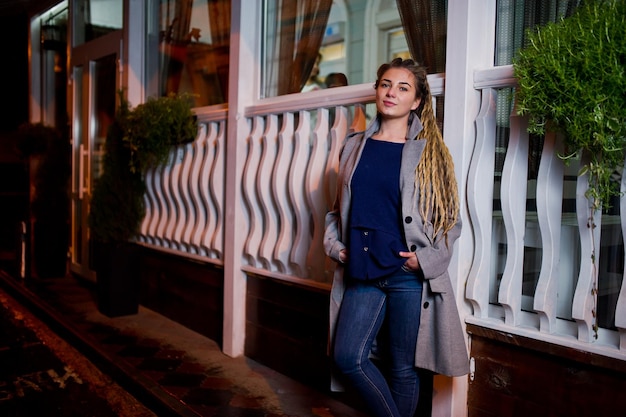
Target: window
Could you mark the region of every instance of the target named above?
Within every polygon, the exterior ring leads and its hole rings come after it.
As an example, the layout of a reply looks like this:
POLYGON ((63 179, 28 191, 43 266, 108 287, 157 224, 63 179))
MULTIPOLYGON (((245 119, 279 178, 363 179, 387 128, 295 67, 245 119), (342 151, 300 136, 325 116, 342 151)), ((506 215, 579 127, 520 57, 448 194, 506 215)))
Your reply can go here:
POLYGON ((74 0, 73 5, 74 15, 73 46, 78 46, 119 29, 123 28, 123 0, 74 0))
POLYGON ((192 93, 195 98, 195 106, 202 106, 225 103, 228 96, 228 81, 231 4, 229 0, 155 0, 156 7, 148 8, 157 12, 150 21, 148 31, 149 50, 148 55, 148 65, 153 74, 149 78, 153 84, 149 86, 150 95, 165 95, 169 93, 192 93), (159 80, 154 85, 154 79, 159 80))

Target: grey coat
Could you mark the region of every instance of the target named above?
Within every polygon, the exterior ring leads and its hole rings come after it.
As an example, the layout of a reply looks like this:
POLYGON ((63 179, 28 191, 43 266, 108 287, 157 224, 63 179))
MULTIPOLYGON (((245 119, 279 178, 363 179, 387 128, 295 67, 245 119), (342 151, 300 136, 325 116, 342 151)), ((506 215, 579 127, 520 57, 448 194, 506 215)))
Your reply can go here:
MULTIPOLYGON (((469 373, 468 354, 454 294, 448 271, 454 243, 460 234, 461 228, 460 220, 448 233, 447 241, 439 236, 433 237, 433 224, 427 221, 425 228, 417 206, 413 200, 419 196, 419 191, 415 189, 415 169, 422 155, 426 141, 416 139, 423 126, 417 117, 412 117, 406 141, 402 153, 400 179, 403 224, 408 249, 416 252, 425 281, 422 298, 421 319, 415 355, 415 366, 441 374, 451 376, 460 376, 469 373)), ((357 132, 347 137, 340 154, 339 168, 337 182, 337 195, 333 211, 327 212, 324 240, 325 252, 329 257, 338 262, 333 281, 330 304, 330 336, 334 336, 336 319, 342 301, 344 289, 344 269, 339 259, 339 252, 346 247, 342 238, 349 235, 347 228, 350 209, 352 176, 361 156, 365 143, 379 128, 378 117, 370 124, 365 132, 357 132)))

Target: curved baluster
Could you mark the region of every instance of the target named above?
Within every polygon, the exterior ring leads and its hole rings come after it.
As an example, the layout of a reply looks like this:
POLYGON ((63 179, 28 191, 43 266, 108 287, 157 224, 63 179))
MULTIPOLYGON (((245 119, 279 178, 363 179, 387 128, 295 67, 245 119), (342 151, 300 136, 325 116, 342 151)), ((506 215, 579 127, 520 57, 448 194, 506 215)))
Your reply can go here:
MULTIPOLYGON (((622 279, 622 283, 616 306, 615 319, 615 325, 619 332, 619 349, 623 351, 626 350, 626 267, 624 267, 624 271, 622 279)), ((622 196, 620 199, 620 217, 622 232, 622 239, 626 239, 626 198, 623 196, 626 195, 626 161, 625 163, 625 167, 622 172, 621 181, 621 190, 622 196)), ((626 243, 624 246, 626 251, 626 243)))
POLYGON ((290 168, 288 182, 288 186, 290 198, 294 213, 294 229, 293 246, 290 251, 289 258, 289 265, 294 274, 298 276, 304 276, 304 267, 306 264, 306 254, 308 246, 308 240, 310 236, 308 227, 310 211, 305 198, 305 173, 307 168, 310 150, 311 118, 309 111, 301 111, 299 114, 299 123, 294 135, 294 143, 293 162, 290 168))
POLYGON ((261 205, 256 192, 256 180, 260 162, 262 149, 261 140, 264 129, 264 121, 263 117, 258 116, 253 118, 251 132, 247 139, 248 146, 247 153, 247 157, 244 165, 242 177, 242 195, 244 206, 247 210, 248 214, 248 234, 244 244, 243 255, 250 266, 257 267, 257 253, 263 234, 262 214, 261 205))
POLYGON ((205 152, 201 172, 199 178, 200 185, 199 185, 201 200, 206 211, 206 221, 205 226, 202 230, 202 234, 200 239, 202 251, 208 256, 212 256, 212 239, 215 228, 217 216, 210 191, 211 185, 210 183, 211 179, 210 177, 215 158, 215 148, 214 144, 218 134, 218 129, 215 122, 210 122, 207 127, 208 131, 205 143, 205 152))
POLYGON ((264 232, 259 249, 259 258, 264 268, 275 271, 276 267, 272 261, 274 242, 276 242, 278 233, 277 229, 279 218, 276 216, 277 210, 273 201, 271 187, 273 164, 274 166, 276 155, 276 144, 278 128, 278 119, 277 115, 267 115, 266 129, 262 138, 262 153, 257 176, 257 181, 256 185, 263 216, 262 215, 264 232))
POLYGON ((181 201, 185 215, 178 219, 178 223, 175 229, 175 238, 179 240, 183 248, 189 252, 195 252, 190 240, 190 230, 192 230, 196 222, 196 214, 191 195, 190 173, 192 164, 195 157, 194 153, 195 149, 194 142, 182 145, 182 154, 181 169, 179 179, 179 185, 181 192, 181 201))
POLYGON ((212 198, 215 218, 213 234, 211 240, 211 245, 213 255, 218 259, 222 259, 223 249, 223 210, 225 173, 224 168, 225 158, 223 150, 225 147, 226 122, 222 121, 216 124, 218 128, 218 134, 214 144, 214 159, 210 175, 210 194, 212 198))
POLYGON ((168 225, 166 229, 166 235, 171 243, 171 247, 175 249, 182 249, 182 243, 179 236, 182 235, 182 227, 181 220, 186 221, 186 214, 184 205, 182 202, 181 190, 180 186, 181 166, 183 155, 183 149, 180 145, 170 150, 170 179, 169 181, 171 210, 168 220, 168 225))
POLYGON ((556 133, 547 133, 545 137, 537 180, 537 214, 541 234, 542 248, 542 263, 534 298, 534 310, 538 313, 540 321, 540 331, 554 334, 556 330, 557 308, 557 295, 560 281, 566 277, 561 277, 560 268, 561 226, 561 217, 563 193, 563 179, 564 165, 562 159, 558 156, 562 151, 562 140, 557 140, 556 133))
POLYGON ((189 176, 187 180, 189 188, 189 195, 193 209, 191 211, 195 214, 193 220, 189 225, 185 232, 185 241, 189 242, 190 250, 196 254, 201 254, 200 245, 201 233, 205 226, 206 222, 206 209, 202 206, 202 202, 200 194, 198 178, 199 178, 206 148, 206 135, 207 131, 206 124, 202 123, 199 127, 199 131, 198 136, 192 144, 192 160, 190 164, 189 176))
MULTIPOLYGON (((590 202, 585 195, 588 188, 588 174, 586 173, 578 176, 576 191, 576 209, 581 245, 581 263, 579 276, 574 294, 572 314, 578 325, 578 340, 590 343, 595 336, 594 327, 596 323, 595 316, 597 312, 597 295, 592 292, 594 285, 597 292, 598 273, 596 263, 600 260, 600 252, 601 211, 591 212, 590 202), (592 224, 592 216, 595 228, 592 224)), ((581 166, 589 162, 589 156, 584 151, 581 160, 581 166)))
POLYGON ((279 272, 286 273, 289 260, 289 253, 293 244, 291 236, 291 231, 294 226, 293 221, 293 217, 286 184, 288 180, 287 176, 293 161, 294 119, 293 113, 284 113, 282 119, 282 125, 277 137, 276 158, 272 172, 271 188, 273 199, 276 205, 276 215, 278 218, 278 231, 273 252, 273 261, 276 265, 279 272))
POLYGON ((509 143, 502 174, 501 198, 503 219, 506 231, 507 245, 507 257, 497 299, 503 305, 505 313, 505 324, 517 326, 520 321, 523 272, 526 198, 527 194, 528 146, 527 120, 517 115, 516 105, 510 118, 511 122, 509 143))
POLYGON ((336 195, 336 186, 338 170, 338 161, 342 143, 347 134, 348 129, 347 124, 348 111, 346 107, 342 106, 335 107, 335 118, 334 123, 329 132, 329 143, 328 156, 326 160, 326 166, 323 178, 325 182, 324 186, 326 206, 327 210, 332 209, 336 195))
POLYGON ((484 89, 482 93, 481 107, 475 122, 476 126, 476 141, 469 169, 467 185, 467 198, 469 215, 475 238, 475 251, 466 286, 466 297, 472 303, 474 316, 486 318, 488 314, 490 280, 490 264, 492 256, 498 256, 497 250, 492 254, 493 189, 495 144, 496 140, 496 105, 497 91, 493 89, 484 89))
POLYGON ((153 226, 156 222, 157 214, 157 204, 155 194, 154 174, 154 170, 148 170, 145 174, 146 191, 144 197, 144 202, 146 213, 141 223, 139 241, 147 243, 155 243, 152 232, 153 232, 153 226))
POLYGON ((154 234, 159 240, 160 245, 169 248, 169 242, 165 234, 165 230, 167 226, 167 218, 169 211, 169 202, 167 196, 169 192, 169 187, 168 185, 170 168, 168 163, 165 163, 156 168, 155 171, 157 181, 156 184, 158 188, 155 188, 155 193, 159 206, 159 217, 154 234))
POLYGON ((348 133, 356 132, 360 131, 364 131, 366 127, 367 121, 365 106, 362 104, 356 104, 354 107, 354 113, 352 121, 348 133))
POLYGON ((328 153, 329 140, 328 123, 328 109, 318 109, 318 123, 313 134, 314 139, 308 165, 305 176, 305 196, 311 212, 312 224, 311 238, 306 263, 308 271, 308 277, 317 281, 323 281, 326 279, 324 271, 325 256, 323 244, 323 238, 325 226, 325 216, 327 209, 322 181, 324 174, 328 153))

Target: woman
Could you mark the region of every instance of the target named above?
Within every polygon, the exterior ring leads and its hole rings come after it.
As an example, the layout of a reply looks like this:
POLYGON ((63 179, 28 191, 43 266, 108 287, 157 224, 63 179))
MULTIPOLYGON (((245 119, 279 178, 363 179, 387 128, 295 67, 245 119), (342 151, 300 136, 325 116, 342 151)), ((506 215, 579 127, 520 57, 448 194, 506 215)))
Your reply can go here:
POLYGON ((452 159, 439 131, 431 104, 432 99, 425 69, 412 61, 399 58, 379 67, 375 84, 377 115, 364 132, 353 133, 346 138, 340 155, 336 201, 333 210, 327 214, 324 241, 326 254, 337 262, 331 295, 331 331, 334 362, 347 380, 361 395, 373 416, 412 417, 416 409, 419 391, 418 368, 452 376, 464 375, 469 371, 467 351, 451 282, 447 271, 455 242, 461 231, 458 195, 452 159), (370 359, 374 345, 384 353, 389 365, 385 377, 370 359), (375 340, 384 322, 386 327, 385 338, 375 340))

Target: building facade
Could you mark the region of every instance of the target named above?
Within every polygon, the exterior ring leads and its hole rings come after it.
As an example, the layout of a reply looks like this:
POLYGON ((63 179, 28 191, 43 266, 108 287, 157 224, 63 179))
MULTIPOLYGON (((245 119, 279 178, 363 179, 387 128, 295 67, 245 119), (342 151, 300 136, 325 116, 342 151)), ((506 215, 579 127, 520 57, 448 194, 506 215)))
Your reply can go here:
POLYGON ((199 131, 195 142, 172 149, 170 162, 147 173, 146 216, 135 242, 140 248, 142 303, 218 341, 226 355, 251 357, 323 390, 329 373, 326 352, 328 295, 333 266, 322 251, 323 217, 332 203, 338 149, 347 132, 363 129, 372 113, 376 67, 394 57, 419 53, 431 72, 429 78, 446 142, 452 153, 461 196, 463 228, 450 269, 461 318, 466 327, 472 374, 457 378, 434 376, 428 413, 439 416, 528 415, 588 415, 626 409, 625 401, 603 395, 626 388, 626 292, 623 285, 624 253, 621 210, 605 213, 593 234, 585 227, 587 214, 576 210, 585 180, 577 176, 577 167, 560 165, 555 137, 529 138, 524 120, 515 110, 512 59, 524 40, 524 29, 570 14, 579 3, 571 1, 456 0, 427 2, 429 11, 411 15, 392 0, 340 0, 321 2, 146 0, 68 0, 43 10, 30 20, 31 120, 57 125, 69 122, 73 150, 71 272, 94 282, 88 220, 90 191, 101 172, 103 145, 120 89, 132 106, 171 91, 194 93, 199 131), (338 72, 346 74, 349 86, 301 93, 320 53, 319 78, 338 72), (588 260, 591 244, 600 250, 597 275, 588 260), (560 393, 583 393, 565 402, 560 393))

